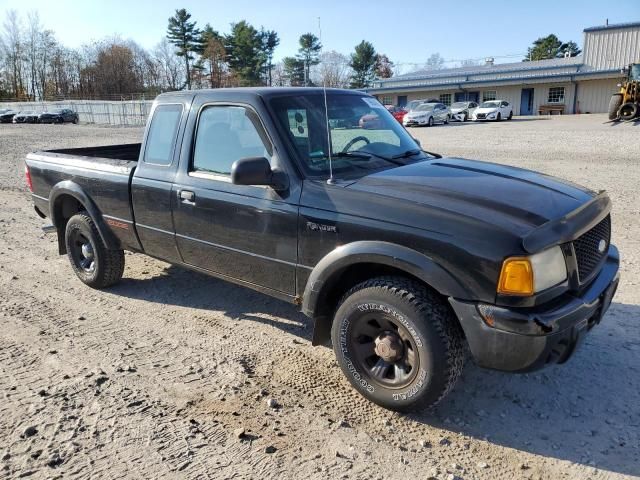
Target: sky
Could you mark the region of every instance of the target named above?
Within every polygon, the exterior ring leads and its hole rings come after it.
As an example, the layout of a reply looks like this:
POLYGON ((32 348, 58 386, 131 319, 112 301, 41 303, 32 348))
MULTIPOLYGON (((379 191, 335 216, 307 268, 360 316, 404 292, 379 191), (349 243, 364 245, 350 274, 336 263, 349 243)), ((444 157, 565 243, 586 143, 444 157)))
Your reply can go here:
POLYGON ((277 59, 296 54, 298 37, 305 32, 318 33, 318 16, 321 20, 324 50, 334 50, 347 54, 363 39, 370 41, 378 52, 385 53, 405 71, 423 64, 432 53, 440 53, 453 66, 455 61, 493 57, 500 63, 520 60, 530 44, 539 37, 554 33, 563 41, 574 40, 582 47, 583 28, 610 23, 640 21, 640 0, 543 0, 521 1, 495 0, 444 2, 404 0, 397 1, 361 0, 280 1, 252 0, 109 0, 0 0, 0 23, 8 10, 13 9, 25 18, 28 12, 37 11, 45 28, 53 30, 64 45, 74 47, 115 34, 135 41, 147 49, 155 46, 166 33, 167 19, 179 8, 186 8, 201 27, 208 23, 223 34, 229 32, 231 23, 244 19, 255 26, 278 31, 281 41, 275 55, 277 59))

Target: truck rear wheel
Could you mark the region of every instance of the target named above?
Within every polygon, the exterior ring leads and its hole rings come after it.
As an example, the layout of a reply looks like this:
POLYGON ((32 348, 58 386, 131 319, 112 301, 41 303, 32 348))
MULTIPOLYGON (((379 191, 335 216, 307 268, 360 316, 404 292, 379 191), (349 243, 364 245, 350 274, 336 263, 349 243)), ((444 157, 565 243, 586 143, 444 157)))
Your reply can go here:
POLYGON ((385 408, 400 411, 407 411, 434 406, 451 390, 462 370, 464 360, 462 331, 452 312, 442 299, 419 283, 402 277, 378 277, 356 285, 344 295, 336 313, 332 327, 332 343, 339 365, 353 387, 369 400, 385 408))
POLYGON ((622 104, 623 100, 623 94, 613 94, 610 100, 608 112, 608 116, 609 120, 614 120, 618 118, 618 113, 619 109, 622 104))
POLYGON ((73 269, 80 280, 92 288, 100 289, 116 284, 123 276, 125 259, 123 250, 110 250, 104 244, 95 224, 89 215, 85 213, 79 213, 70 218, 67 224, 65 234, 65 243, 69 259, 73 269))

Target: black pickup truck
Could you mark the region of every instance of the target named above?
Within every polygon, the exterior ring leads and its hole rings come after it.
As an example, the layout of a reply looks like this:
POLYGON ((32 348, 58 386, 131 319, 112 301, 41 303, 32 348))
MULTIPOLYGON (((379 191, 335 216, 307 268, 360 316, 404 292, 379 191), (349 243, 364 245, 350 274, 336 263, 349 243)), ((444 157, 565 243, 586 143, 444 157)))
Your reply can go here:
POLYGON ((343 372, 354 387, 367 398, 387 408, 401 410, 434 405, 446 395, 461 372, 467 346, 479 366, 520 373, 567 360, 587 331, 600 322, 618 286, 619 251, 611 243, 610 197, 539 173, 502 165, 442 156, 426 152, 375 98, 356 91, 258 88, 206 90, 161 94, 155 102, 141 144, 44 151, 27 155, 26 175, 38 215, 49 218, 57 231, 59 254, 67 254, 77 277, 92 288, 105 288, 119 281, 124 271, 124 250, 138 252, 246 286, 296 304, 314 321, 313 344, 332 344, 343 372), (376 121, 359 122, 365 116, 376 121))

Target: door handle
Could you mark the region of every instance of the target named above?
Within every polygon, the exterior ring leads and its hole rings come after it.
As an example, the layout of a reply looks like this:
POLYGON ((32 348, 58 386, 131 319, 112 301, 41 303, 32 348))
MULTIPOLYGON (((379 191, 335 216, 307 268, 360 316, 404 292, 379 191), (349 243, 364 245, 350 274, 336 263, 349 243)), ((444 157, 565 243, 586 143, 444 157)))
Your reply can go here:
POLYGON ((179 193, 179 197, 182 203, 185 204, 191 205, 195 205, 195 193, 191 191, 185 190, 180 190, 179 193))

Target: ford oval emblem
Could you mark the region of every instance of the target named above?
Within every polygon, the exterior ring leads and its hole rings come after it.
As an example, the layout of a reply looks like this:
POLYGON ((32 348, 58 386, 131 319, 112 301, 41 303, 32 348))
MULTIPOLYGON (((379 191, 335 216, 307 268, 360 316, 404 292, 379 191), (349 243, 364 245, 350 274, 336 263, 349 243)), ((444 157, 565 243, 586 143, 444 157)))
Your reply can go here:
POLYGON ((606 240, 602 239, 601 239, 598 244, 598 252, 600 253, 604 253, 606 248, 607 244, 606 240))

